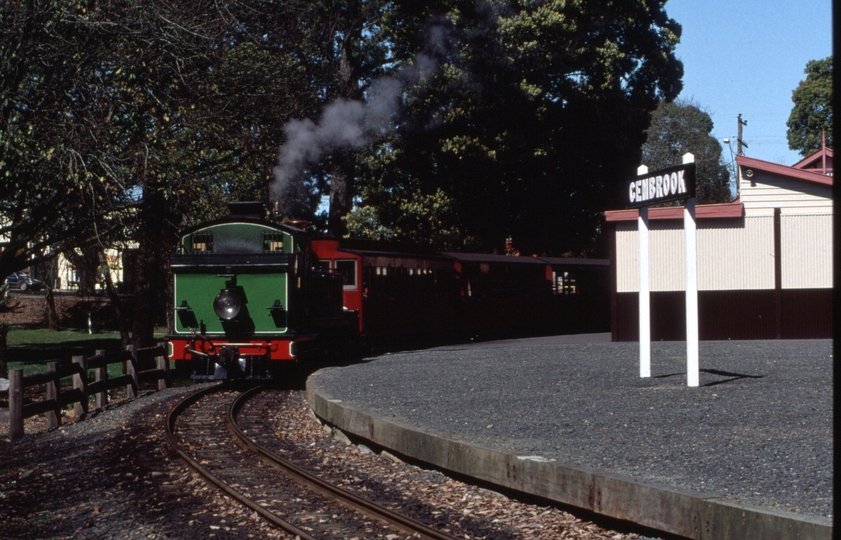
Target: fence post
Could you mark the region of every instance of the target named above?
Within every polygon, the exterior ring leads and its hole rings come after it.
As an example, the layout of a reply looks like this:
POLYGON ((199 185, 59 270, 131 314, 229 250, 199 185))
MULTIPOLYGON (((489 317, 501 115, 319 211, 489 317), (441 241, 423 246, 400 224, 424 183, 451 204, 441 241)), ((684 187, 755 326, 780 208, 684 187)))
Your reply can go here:
POLYGON ((85 356, 72 356, 72 363, 81 366, 81 374, 74 373, 72 377, 73 383, 73 388, 81 391, 83 396, 81 401, 74 403, 74 412, 77 419, 78 420, 84 419, 88 413, 88 403, 89 397, 87 393, 87 364, 85 356))
POLYGON ((52 372, 54 376, 51 379, 46 385, 47 395, 47 400, 55 400, 56 404, 55 408, 53 410, 46 412, 47 421, 49 429, 58 428, 61 424, 61 419, 59 401, 60 380, 57 371, 57 362, 47 362, 47 372, 52 372))
POLYGON ((157 388, 159 391, 168 388, 170 385, 171 378, 168 358, 164 356, 159 356, 155 358, 156 362, 156 368, 164 371, 165 377, 157 380, 157 388))
POLYGON ((9 391, 9 409, 10 417, 9 438, 12 444, 24 436, 23 411, 23 369, 13 369, 9 371, 10 384, 9 391))
MULTIPOLYGON (((95 381, 98 382, 104 381, 108 379, 108 372, 107 364, 95 369, 95 381)), ((96 407, 99 409, 104 409, 107 405, 107 391, 103 391, 96 394, 96 407)), ((94 355, 101 356, 105 360, 106 350, 96 350, 94 355)))
POLYGON ((138 381, 137 370, 137 362, 136 345, 128 345, 125 349, 131 352, 131 359, 124 363, 126 370, 126 374, 130 375, 133 378, 135 385, 128 384, 126 390, 128 399, 136 399, 136 393, 134 388, 137 388, 138 381))

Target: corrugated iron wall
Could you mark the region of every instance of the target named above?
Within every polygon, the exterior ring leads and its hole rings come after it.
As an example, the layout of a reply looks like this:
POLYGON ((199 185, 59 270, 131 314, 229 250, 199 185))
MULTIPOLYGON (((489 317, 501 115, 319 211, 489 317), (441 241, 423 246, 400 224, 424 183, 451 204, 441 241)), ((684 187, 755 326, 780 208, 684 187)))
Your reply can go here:
MULTIPOLYGON (((703 221, 698 224, 697 242, 698 250, 698 290, 749 290, 774 288, 774 223, 772 214, 764 216, 703 221)), ((650 222, 651 291, 685 291, 685 264, 683 223, 678 220, 650 222)), ((639 283, 638 247, 636 222, 619 222, 616 229, 616 247, 617 293, 637 292, 639 283)))
POLYGON ((774 288, 774 228, 773 215, 765 216, 747 217, 741 220, 712 220, 700 223, 698 229, 698 286, 700 291, 745 290, 761 290, 774 288))
POLYGON ((782 275, 782 289, 832 288, 832 215, 791 215, 783 213, 781 219, 782 275))

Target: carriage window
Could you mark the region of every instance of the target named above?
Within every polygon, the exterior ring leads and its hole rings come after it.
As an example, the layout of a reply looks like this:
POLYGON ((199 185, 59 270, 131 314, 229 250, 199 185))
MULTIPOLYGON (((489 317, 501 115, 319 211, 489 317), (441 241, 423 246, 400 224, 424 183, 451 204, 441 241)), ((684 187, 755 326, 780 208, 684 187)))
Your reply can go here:
POLYGON ((322 261, 318 261, 317 264, 317 268, 318 268, 323 272, 328 273, 330 270, 330 261, 328 260, 324 260, 322 261))
POLYGON ((555 294, 566 295, 575 295, 579 293, 575 277, 570 276, 568 272, 553 272, 555 279, 555 294))
POLYGON ((277 232, 263 232, 263 252, 272 252, 283 251, 283 233, 277 232))
POLYGON ((213 253, 213 234, 209 232, 201 232, 193 235, 192 248, 193 253, 213 253))
POLYGON ((335 272, 344 277, 344 288, 346 289, 355 290, 357 286, 356 267, 356 260, 337 260, 335 263, 335 272))

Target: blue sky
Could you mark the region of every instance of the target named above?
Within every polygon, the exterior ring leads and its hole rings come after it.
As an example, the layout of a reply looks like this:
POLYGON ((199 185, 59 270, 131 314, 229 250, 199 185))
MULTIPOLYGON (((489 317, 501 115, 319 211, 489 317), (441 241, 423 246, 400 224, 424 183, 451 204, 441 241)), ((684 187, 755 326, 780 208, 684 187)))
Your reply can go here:
MULTIPOLYGON (((799 153, 787 149, 786 122, 793 106, 791 99, 792 92, 805 77, 804 70, 808 61, 826 58, 832 54, 832 0, 734 0, 669 0, 666 5, 667 14, 682 25, 683 33, 675 54, 684 64, 683 90, 679 97, 692 100, 712 116, 714 124, 713 135, 720 140, 730 138, 736 153, 737 115, 741 113, 748 126, 743 126, 743 139, 749 146, 744 152, 747 156, 790 166, 801 159, 799 153)), ((722 142, 724 159, 730 159, 727 145, 722 142)))

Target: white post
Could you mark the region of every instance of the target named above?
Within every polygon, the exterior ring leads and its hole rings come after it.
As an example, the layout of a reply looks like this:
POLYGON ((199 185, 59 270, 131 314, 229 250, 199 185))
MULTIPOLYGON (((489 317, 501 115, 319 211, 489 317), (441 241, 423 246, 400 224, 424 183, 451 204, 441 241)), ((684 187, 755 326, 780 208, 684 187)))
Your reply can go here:
MULTIPOLYGON (((650 335, 650 272, 648 207, 639 208, 638 227, 639 267, 639 308, 640 348, 640 378, 646 378, 651 376, 650 367, 651 354, 650 335)), ((642 164, 637 171, 638 175, 648 174, 648 167, 642 164)))
MULTIPOLYGON (((699 387, 699 356, 698 301, 697 266, 696 211, 695 206, 697 200, 693 197, 686 201, 684 212, 686 279, 686 329, 687 351, 687 387, 699 387)), ((694 154, 686 153, 683 157, 683 164, 694 163, 694 154)))

